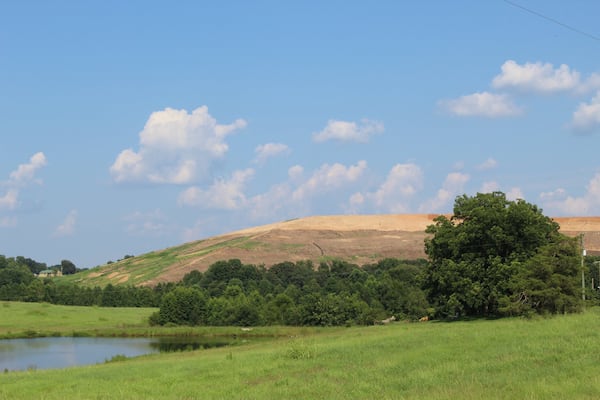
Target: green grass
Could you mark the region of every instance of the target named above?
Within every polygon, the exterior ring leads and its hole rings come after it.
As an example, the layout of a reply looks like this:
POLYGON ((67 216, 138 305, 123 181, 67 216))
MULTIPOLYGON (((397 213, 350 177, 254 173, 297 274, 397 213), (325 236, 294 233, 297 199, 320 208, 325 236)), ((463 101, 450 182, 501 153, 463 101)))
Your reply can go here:
POLYGON ((263 399, 597 399, 600 391, 600 311, 595 309, 582 314, 530 320, 519 319, 483 320, 447 323, 397 323, 385 326, 321 329, 298 331, 290 337, 238 347, 230 347, 184 353, 153 355, 100 365, 60 370, 11 372, 0 375, 0 398, 15 399, 263 399))
POLYGON ((99 331, 122 331, 126 329, 133 330, 148 327, 148 317, 157 309, 149 308, 118 308, 84 307, 52 305, 45 303, 0 302, 0 338, 36 336, 67 336, 75 333, 91 335, 99 331))
POLYGON ((117 284, 138 285, 159 277, 167 268, 195 257, 203 256, 227 247, 232 247, 251 250, 264 246, 262 242, 252 240, 248 237, 238 237, 219 242, 209 246, 202 247, 203 241, 192 242, 177 246, 129 258, 80 272, 76 274, 55 278, 65 282, 71 282, 90 287, 97 286, 103 287, 110 283, 117 284))

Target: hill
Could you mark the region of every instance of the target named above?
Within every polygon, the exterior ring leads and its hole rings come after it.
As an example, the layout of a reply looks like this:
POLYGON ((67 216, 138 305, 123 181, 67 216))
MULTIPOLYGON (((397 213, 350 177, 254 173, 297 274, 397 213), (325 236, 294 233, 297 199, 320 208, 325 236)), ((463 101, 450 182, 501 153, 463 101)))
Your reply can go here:
MULTIPOLYGON (((127 284, 140 285, 154 285, 160 282, 177 281, 192 270, 204 271, 213 263, 220 260, 240 259, 243 263, 270 266, 279 262, 290 261, 311 260, 314 264, 334 259, 340 259, 359 265, 371 263, 387 257, 414 259, 425 257, 423 242, 426 236, 425 229, 438 214, 395 214, 391 215, 359 215, 317 216, 291 220, 246 229, 153 252, 91 269, 67 278, 85 285, 127 284)), ((584 244, 589 254, 600 254, 600 217, 553 218, 561 227, 561 232, 571 236, 584 235, 584 244)))

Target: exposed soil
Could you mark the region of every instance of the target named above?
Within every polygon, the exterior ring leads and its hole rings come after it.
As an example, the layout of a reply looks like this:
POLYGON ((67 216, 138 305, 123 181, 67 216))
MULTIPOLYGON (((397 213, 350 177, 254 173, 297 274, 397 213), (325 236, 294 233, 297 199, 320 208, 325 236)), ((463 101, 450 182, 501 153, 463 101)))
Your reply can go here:
MULTIPOLYGON (((145 283, 150 285, 160 282, 180 280, 184 275, 195 269, 204 271, 213 263, 220 260, 239 259, 246 264, 264 265, 268 268, 274 264, 285 261, 293 261, 310 260, 316 265, 323 261, 334 259, 341 259, 359 265, 364 265, 388 257, 407 259, 425 258, 424 248, 425 228, 432 223, 437 214, 401 214, 399 215, 365 215, 319 216, 304 218, 251 228, 189 244, 178 256, 179 261, 166 268, 164 272, 156 279, 145 283)), ((561 231, 570 236, 577 236, 583 234, 584 245, 589 254, 600 254, 600 217, 571 217, 554 219, 561 227, 561 231)))

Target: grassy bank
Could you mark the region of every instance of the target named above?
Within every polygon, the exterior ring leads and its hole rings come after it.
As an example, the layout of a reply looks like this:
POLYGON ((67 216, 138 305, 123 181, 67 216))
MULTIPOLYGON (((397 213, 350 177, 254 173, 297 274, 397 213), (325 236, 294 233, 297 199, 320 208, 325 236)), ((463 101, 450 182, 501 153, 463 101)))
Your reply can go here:
POLYGON ((125 337, 172 336, 263 336, 270 337, 311 335, 324 330, 323 328, 303 327, 256 327, 249 331, 243 331, 238 327, 151 327, 148 323, 148 317, 158 309, 151 308, 130 308, 86 307, 54 305, 43 303, 0 302, 0 339, 52 336, 121 336, 125 337))
POLYGON ((0 302, 0 338, 43 336, 66 336, 75 334, 91 334, 95 331, 105 331, 116 330, 123 331, 140 329, 148 326, 148 317, 157 309, 145 308, 110 308, 65 306, 37 303, 0 302))
POLYGON ((21 399, 114 399, 269 399, 274 398, 297 399, 544 399, 596 399, 600 391, 600 315, 597 309, 582 314, 535 320, 511 319, 447 323, 398 323, 387 326, 317 330, 307 336, 286 338, 266 343, 185 353, 155 355, 95 366, 58 370, 0 373, 0 398, 21 399))

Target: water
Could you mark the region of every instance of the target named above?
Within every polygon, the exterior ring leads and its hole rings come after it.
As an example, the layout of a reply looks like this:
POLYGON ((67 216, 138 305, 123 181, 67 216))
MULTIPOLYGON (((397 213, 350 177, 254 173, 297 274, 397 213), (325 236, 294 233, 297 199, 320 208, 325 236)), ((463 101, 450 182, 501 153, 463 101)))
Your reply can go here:
POLYGON ((208 341, 200 339, 180 338, 102 338, 80 337, 48 337, 48 338, 14 339, 0 340, 0 371, 48 369, 103 363, 117 356, 134 357, 158 352, 192 350, 201 348, 218 347, 231 344, 232 340, 225 339, 208 341))

